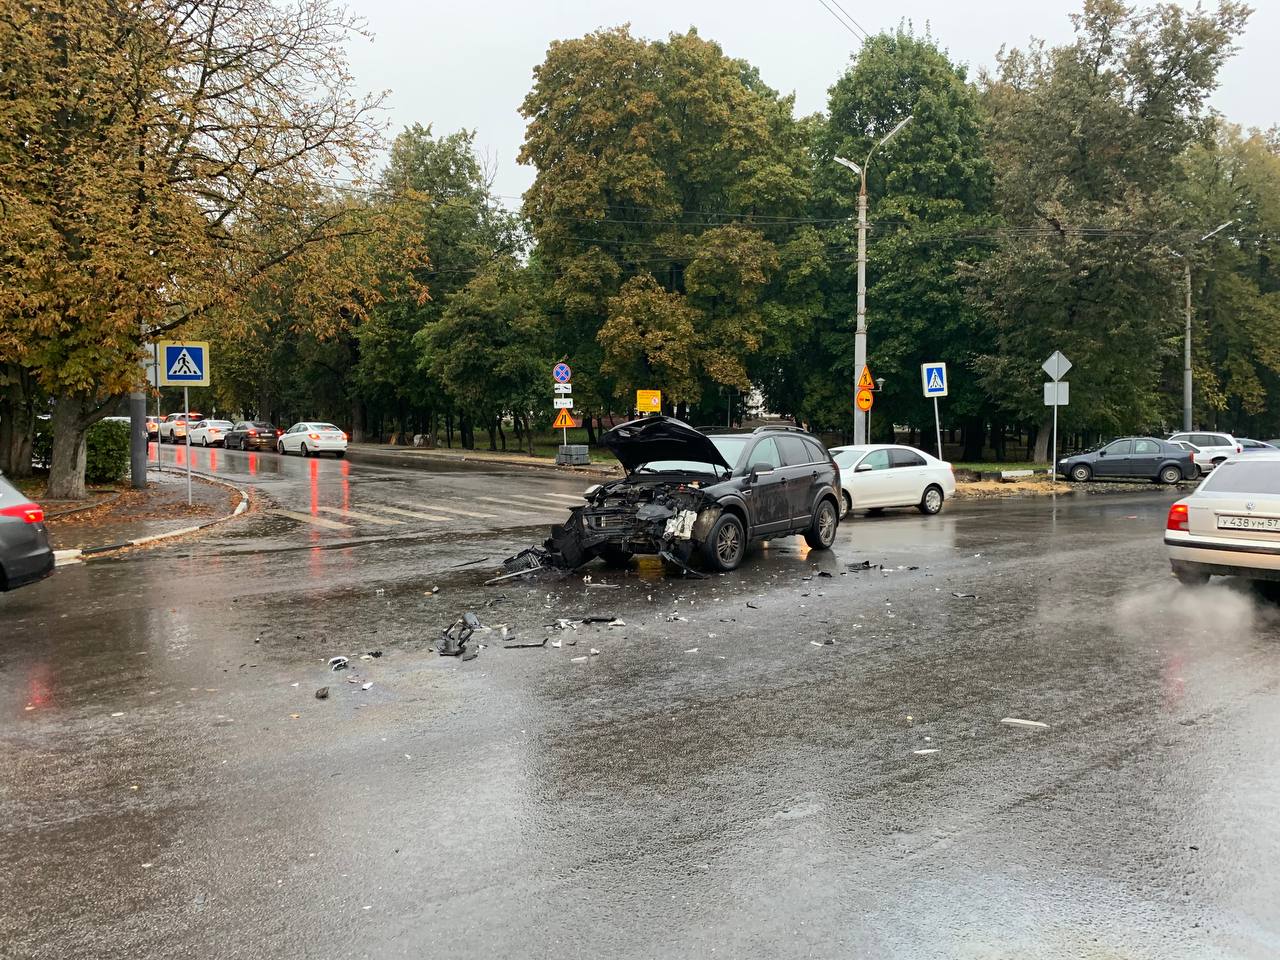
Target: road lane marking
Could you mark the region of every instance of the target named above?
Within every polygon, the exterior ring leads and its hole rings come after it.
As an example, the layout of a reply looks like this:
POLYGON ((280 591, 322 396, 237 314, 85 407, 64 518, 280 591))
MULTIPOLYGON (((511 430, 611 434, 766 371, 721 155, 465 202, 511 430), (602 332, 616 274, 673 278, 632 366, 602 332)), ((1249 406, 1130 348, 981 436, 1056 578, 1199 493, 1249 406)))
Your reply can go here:
POLYGON ((396 525, 402 525, 403 521, 380 517, 347 509, 323 506, 319 510, 345 517, 385 526, 396 525))
POLYGON ((278 509, 265 512, 271 515, 275 515, 318 526, 328 529, 340 530, 345 532, 353 529, 351 525, 333 521, 307 514, 285 510, 278 509))
POLYGON ((521 495, 509 495, 504 502, 509 506, 523 506, 527 505, 546 509, 555 510, 565 509, 562 504, 549 503, 536 497, 521 495))
POLYGON ((554 512, 559 515, 563 515, 565 508, 553 504, 533 503, 523 502, 512 499, 502 499, 487 497, 474 497, 470 499, 503 505, 508 508, 520 508, 525 511, 532 512, 554 512))
POLYGON ((583 496, 571 496, 550 492, 545 494, 545 496, 553 498, 577 505, 585 502, 583 496))
POLYGON ((478 519, 495 519, 496 515, 489 513, 474 512, 454 507, 442 505, 434 501, 426 505, 429 509, 433 509, 452 514, 478 519))
POLYGON ((396 507, 381 505, 367 505, 365 509, 370 509, 393 514, 432 521, 437 522, 445 522, 457 519, 454 517, 435 515, 396 507))

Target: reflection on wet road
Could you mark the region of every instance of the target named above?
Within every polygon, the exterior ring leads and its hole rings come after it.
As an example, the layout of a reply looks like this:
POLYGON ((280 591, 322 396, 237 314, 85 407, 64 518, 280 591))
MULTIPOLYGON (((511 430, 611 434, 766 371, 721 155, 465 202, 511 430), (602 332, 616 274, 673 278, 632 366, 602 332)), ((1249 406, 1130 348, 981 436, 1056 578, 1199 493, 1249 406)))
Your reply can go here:
POLYGON ((265 455, 256 462, 217 450, 218 470, 246 475, 283 515, 235 521, 208 538, 63 569, 45 583, 1 597, 0 875, 9 882, 0 927, 6 957, 569 957, 1184 958, 1280 956, 1277 783, 1280 760, 1280 616, 1274 603, 1237 581, 1184 590, 1171 581, 1159 542, 1168 494, 951 505, 937 518, 904 511, 845 524, 833 552, 811 552, 795 537, 757 548, 739 572, 700 581, 669 577, 659 563, 481 587, 500 559, 537 536, 508 497, 581 493, 575 481, 495 473, 424 475, 265 455), (506 649, 496 628, 469 664, 431 653, 438 631, 466 609, 523 637, 550 637, 545 648, 506 649), (548 630, 558 617, 617 616, 622 624, 548 630), (353 671, 328 673, 326 659, 348 655, 353 671), (1003 717, 1044 722, 1046 729, 1001 724, 1003 717))

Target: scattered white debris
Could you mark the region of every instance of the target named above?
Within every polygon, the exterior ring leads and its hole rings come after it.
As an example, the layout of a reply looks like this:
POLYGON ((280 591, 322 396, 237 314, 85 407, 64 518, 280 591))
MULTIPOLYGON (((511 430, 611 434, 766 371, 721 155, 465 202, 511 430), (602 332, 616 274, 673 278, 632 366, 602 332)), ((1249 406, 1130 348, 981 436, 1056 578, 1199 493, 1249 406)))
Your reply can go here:
POLYGON ((111 717, 116 718, 125 716, 124 712, 115 712, 111 714, 111 717))
POLYGON ((365 682, 361 687, 361 691, 368 691, 372 687, 373 683, 371 682, 365 682))
POLYGON ((575 663, 586 662, 588 659, 587 655, 578 657, 572 658, 570 662, 575 663))
POLYGON ((688 654, 691 653, 695 653, 699 652, 699 647, 693 647, 695 648, 686 649, 684 652, 688 654))
POLYGON ((1049 724, 1041 722, 1030 720, 1006 717, 1001 719, 1001 723, 1014 726, 1045 729, 1049 728, 1049 724))
POLYGON ((935 748, 930 749, 922 749, 913 751, 914 754, 918 756, 930 755, 939 752, 939 750, 935 748))
POLYGON ((601 652, 595 648, 590 648, 589 653, 590 656, 598 656, 601 652))
POLYGON ((608 626, 613 627, 626 627, 626 622, 619 618, 609 622, 608 626))

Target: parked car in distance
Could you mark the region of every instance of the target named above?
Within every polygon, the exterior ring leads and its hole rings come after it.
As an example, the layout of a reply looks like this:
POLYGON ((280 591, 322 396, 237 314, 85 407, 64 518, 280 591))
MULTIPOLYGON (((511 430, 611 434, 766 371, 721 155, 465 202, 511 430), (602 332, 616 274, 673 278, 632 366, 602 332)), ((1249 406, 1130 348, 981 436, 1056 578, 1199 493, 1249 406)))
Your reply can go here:
POLYGON ((225 432, 229 430, 234 426, 229 420, 202 419, 191 427, 191 444, 205 447, 223 445, 225 432))
POLYGON ((276 449, 277 439, 284 432, 267 421, 239 421, 224 435, 225 448, 246 451, 253 449, 276 449))
POLYGON ((295 424, 275 439, 278 452, 283 455, 292 452, 307 456, 324 452, 331 452, 338 458, 344 457, 347 447, 347 435, 336 426, 323 422, 300 422, 295 424))
POLYGON ((952 465, 913 447, 897 445, 871 445, 832 447, 831 452, 841 472, 842 517, 856 509, 880 510, 887 507, 915 507, 927 515, 937 514, 942 508, 944 501, 955 495, 956 484, 952 465))
POLYGON ((1169 441, 1172 443, 1192 453, 1193 462, 1201 476, 1205 475, 1213 470, 1215 466, 1212 457, 1193 444, 1187 441, 1169 441))
POLYGON ((153 440, 158 438, 160 418, 153 415, 146 416, 146 427, 148 439, 153 440))
POLYGON ((1150 437, 1129 437, 1115 440, 1095 450, 1066 457, 1059 461, 1057 473, 1077 482, 1117 479, 1147 479, 1168 484, 1196 478, 1199 473, 1191 452, 1172 442, 1150 437))
POLYGON ((710 569, 726 572, 739 566, 751 541, 801 534, 812 549, 825 550, 833 544, 839 524, 839 470, 820 440, 797 427, 761 427, 750 433, 705 434, 682 422, 665 416, 650 416, 616 426, 601 436, 601 444, 612 452, 627 473, 623 478, 590 488, 584 495, 587 505, 574 509, 568 522, 554 530, 546 545, 561 565, 573 569, 598 556, 611 563, 626 563, 634 554, 654 554, 682 566, 697 557, 710 569))
POLYGON ((1211 576, 1236 576, 1260 580, 1280 580, 1280 451, 1273 453, 1263 452, 1229 459, 1218 467, 1193 494, 1173 504, 1169 511, 1164 538, 1174 575, 1185 584, 1206 583, 1211 576))
POLYGON ((1275 445, 1269 442, 1264 442, 1246 438, 1236 438, 1242 448, 1242 452, 1246 454, 1261 452, 1272 452, 1280 449, 1275 445))
POLYGON ((49 543, 43 509, 11 484, 0 473, 0 591, 7 591, 42 579, 50 574, 54 567, 54 555, 49 543))
POLYGON ((1169 437, 1170 441, 1185 440, 1200 448, 1203 453, 1207 454, 1215 466, 1229 457, 1243 452, 1243 447, 1233 436, 1219 432, 1200 432, 1191 431, 1175 433, 1169 437))
POLYGON ((203 415, 197 412, 189 412, 187 413, 172 413, 168 415, 158 424, 158 442, 162 443, 167 442, 173 443, 185 441, 188 427, 203 419, 203 415))

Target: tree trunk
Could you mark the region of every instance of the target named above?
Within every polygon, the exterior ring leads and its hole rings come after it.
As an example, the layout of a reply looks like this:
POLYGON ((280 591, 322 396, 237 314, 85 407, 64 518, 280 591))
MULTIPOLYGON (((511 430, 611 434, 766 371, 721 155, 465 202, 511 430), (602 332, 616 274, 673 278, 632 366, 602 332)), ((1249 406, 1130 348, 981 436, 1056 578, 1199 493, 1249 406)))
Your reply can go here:
POLYGON ((497 426, 495 421, 491 419, 487 425, 487 430, 489 437, 489 452, 497 452, 497 426))
POLYGON ((92 421, 90 403, 82 394, 68 397, 60 397, 55 402, 52 420, 53 441, 50 476, 48 486, 48 498, 56 500, 75 500, 85 498, 86 432, 92 421))
POLYGON ((1050 458, 1049 446, 1052 440, 1052 418, 1046 418, 1042 423, 1036 437, 1034 463, 1047 463, 1050 458))
POLYGON ((365 404, 359 399, 352 401, 351 410, 351 443, 365 443, 365 404))
POLYGON ((506 435, 503 429, 502 422, 502 418, 499 416, 496 420, 497 430, 500 438, 502 451, 506 453, 507 447, 506 435))
POLYGON ((597 444, 596 432, 593 426, 593 418, 591 414, 584 415, 584 423, 587 433, 587 441, 589 445, 593 446, 597 444))
POLYGON ((0 366, 0 383, 8 382, 0 391, 0 471, 13 478, 24 478, 32 475, 31 461, 35 428, 34 409, 34 398, 31 388, 30 378, 26 371, 14 365, 0 366))
POLYGON ((985 442, 985 421, 979 417, 966 418, 964 425, 964 440, 963 459, 968 462, 980 462, 983 458, 985 442))
POLYGON ((524 434, 527 445, 527 451, 530 456, 535 456, 534 443, 534 438, 532 429, 531 418, 526 417, 524 423, 524 434))
POLYGON ((447 448, 452 449, 454 428, 453 423, 453 415, 452 411, 447 411, 445 415, 447 448))

